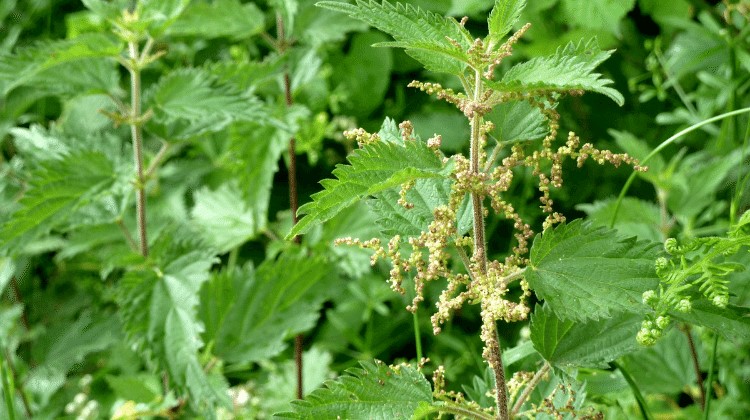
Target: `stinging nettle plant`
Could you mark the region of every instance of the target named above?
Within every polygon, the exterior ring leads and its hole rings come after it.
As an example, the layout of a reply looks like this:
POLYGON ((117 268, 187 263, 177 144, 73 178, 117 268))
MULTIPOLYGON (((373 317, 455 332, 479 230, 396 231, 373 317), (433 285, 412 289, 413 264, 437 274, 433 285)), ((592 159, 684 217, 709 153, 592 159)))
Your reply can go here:
MULTIPOLYGON (((513 47, 531 27, 527 24, 511 34, 526 1, 496 1, 488 19, 488 36, 475 39, 464 26, 467 19, 457 21, 407 5, 361 0, 353 4, 326 1, 316 4, 361 20, 391 35, 396 41, 379 43, 374 46, 402 48, 428 70, 453 76, 460 81, 461 93, 437 83, 414 81, 409 85, 457 107, 471 126, 469 157, 459 154, 448 157, 440 151, 441 135, 421 140, 408 120, 398 125, 388 119, 377 134, 360 129, 344 133, 360 146, 349 156, 349 165, 340 165, 333 173, 337 178, 321 182, 325 188, 299 209, 304 216, 288 236, 303 234, 359 201, 367 198, 387 239, 339 238, 336 243, 354 245, 373 250, 372 263, 382 258, 391 261, 390 282, 392 290, 405 294, 407 281, 415 295, 407 310, 416 312, 429 282, 447 280, 432 318, 433 333, 440 333, 442 325, 465 304, 478 304, 481 309, 481 338, 485 345, 482 355, 494 374, 494 408, 481 409, 465 402, 462 396, 442 391, 442 369, 435 371, 435 394, 440 401, 424 412, 446 412, 476 418, 494 417, 503 419, 518 416, 533 388, 550 367, 546 363, 536 376, 506 381, 497 323, 527 320, 531 311, 529 300, 532 290, 556 306, 555 313, 579 319, 605 317, 623 299, 633 301, 639 288, 626 289, 612 297, 612 302, 575 312, 576 301, 561 302, 555 288, 564 286, 554 278, 564 274, 573 280, 592 268, 576 260, 554 272, 556 261, 548 258, 561 240, 569 248, 582 239, 578 254, 613 256, 626 251, 619 266, 621 275, 604 281, 614 283, 631 275, 623 270, 640 271, 635 278, 653 285, 654 246, 631 240, 625 242, 577 222, 552 229, 566 218, 554 210, 550 191, 563 185, 563 161, 573 159, 580 168, 589 158, 600 164, 631 165, 637 171, 647 170, 628 155, 598 149, 569 132, 563 145, 557 145, 560 115, 555 109, 565 96, 580 96, 586 91, 604 94, 622 106, 623 98, 595 69, 613 53, 600 50, 595 40, 569 44, 551 56, 535 58, 500 71, 502 61, 511 56, 513 47), (516 173, 527 169, 537 179, 540 207, 546 216, 542 226, 546 232, 530 250, 533 223, 520 217, 508 193, 516 173), (490 210, 513 224, 515 244, 505 259, 491 259, 495 252, 486 238, 485 223, 490 210), (524 115, 523 121, 493 122, 496 113, 524 115), (513 130, 523 132, 515 137, 505 137, 513 130), (528 382, 526 392, 517 391, 528 382)), ((326 390, 295 407, 296 413, 288 416, 306 418, 341 414, 328 410, 323 403, 335 398, 336 392, 326 390)), ((575 408, 556 405, 552 394, 532 412, 559 413, 575 408)), ((388 368, 368 366, 356 374, 364 380, 378 368, 390 376, 388 368)), ((346 382, 331 385, 332 390, 348 386, 346 382)))
MULTIPOLYGON (((266 418, 271 415, 296 418, 616 418, 654 409, 675 411, 661 396, 646 401, 638 387, 652 395, 688 393, 695 401, 680 414, 740 413, 747 398, 741 364, 722 360, 731 349, 735 362, 744 360, 730 339, 750 340, 750 323, 741 284, 750 238, 750 212, 740 216, 747 179, 740 150, 717 156, 677 153, 668 164, 657 153, 686 134, 724 119, 722 141, 727 148, 737 143, 730 118, 748 112, 734 84, 715 84, 732 95, 711 93, 711 107, 697 106, 701 113, 726 108, 726 113, 695 123, 652 149, 633 135, 612 131, 623 154, 598 149, 562 127, 577 125, 561 115, 588 90, 622 105, 624 99, 596 69, 612 55, 593 40, 568 44, 550 55, 519 62, 518 49, 524 54, 554 40, 563 27, 613 26, 633 7, 604 0, 540 2, 497 0, 489 15, 487 37, 478 39, 467 30, 476 26, 402 4, 368 0, 337 2, 209 0, 82 0, 83 10, 65 16, 65 40, 48 31, 38 43, 15 43, 9 31, 0 53, 1 139, 0 216, 0 370, 1 418, 96 417, 107 412, 114 418, 266 418), (381 104, 387 114, 404 112, 404 104, 381 103, 393 73, 391 51, 368 46, 380 40, 379 46, 401 48, 437 78, 410 83, 415 95, 437 99, 424 108, 434 121, 446 115, 444 136, 421 137, 424 113, 400 124, 387 118, 378 132, 355 129, 349 118, 366 118, 381 104), (310 162, 339 159, 323 141, 341 128, 355 150, 296 216, 295 154, 307 154, 310 162), (565 222, 563 181, 574 189, 582 177, 567 168, 608 164, 596 192, 618 184, 615 175, 631 174, 618 199, 582 206, 589 219, 565 222), (723 224, 718 188, 735 170, 738 176, 727 225, 723 224), (623 196, 636 176, 654 185, 658 204, 623 196), (468 155, 444 153, 458 150, 448 140, 457 120, 464 124, 468 155), (287 155, 288 193, 272 194, 275 173, 287 155), (362 357, 361 365, 314 391, 332 372, 331 363, 350 365, 362 357), (429 311, 434 334, 422 358, 421 315, 429 311), (417 366, 370 361, 371 357, 409 357, 417 366), (561 11, 551 25, 524 26, 520 16, 535 22, 561 11), (415 351, 399 346, 410 339, 409 322, 414 321, 415 351), (711 391, 724 389, 712 411, 711 391), (369 273, 368 257, 384 274, 369 273), (344 39, 353 41, 347 52, 337 47, 344 39), (699 345, 713 339, 713 352, 699 345), (359 90, 359 80, 377 81, 359 90), (621 164, 635 170, 614 172, 621 164)), ((704 58, 705 48, 723 50, 724 29, 715 25, 710 43, 702 33, 675 41, 674 54, 704 58)), ((731 78, 744 88, 740 63, 748 32, 743 8, 732 22, 731 78)), ((494 2, 454 2, 451 10, 469 14, 494 2)), ((618 128, 638 119, 634 109, 623 121, 611 120, 618 128)))

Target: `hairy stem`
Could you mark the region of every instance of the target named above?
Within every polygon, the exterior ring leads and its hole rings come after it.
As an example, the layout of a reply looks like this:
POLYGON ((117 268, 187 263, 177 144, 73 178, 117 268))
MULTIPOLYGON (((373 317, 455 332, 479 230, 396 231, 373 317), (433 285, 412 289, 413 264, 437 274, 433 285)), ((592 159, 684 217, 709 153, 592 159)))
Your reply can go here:
POLYGON ((134 155, 134 161, 136 169, 136 200, 137 226, 139 241, 139 250, 142 256, 148 257, 148 247, 146 225, 146 210, 145 181, 143 161, 143 140, 141 123, 141 59, 138 49, 138 43, 135 41, 129 41, 128 46, 129 57, 132 61, 129 70, 131 77, 131 91, 130 124, 134 155))
MULTIPOLYGON (((442 404, 433 406, 429 413, 423 413, 426 415, 434 412, 451 414, 455 415, 459 418, 482 420, 492 420, 491 416, 483 412, 450 402, 445 402, 442 404)), ((425 416, 418 418, 424 418, 425 416)))
POLYGON ((701 373, 701 369, 699 364, 698 357, 695 345, 691 332, 689 325, 685 324, 681 330, 686 334, 690 351, 693 367, 696 375, 697 381, 700 391, 700 396, 699 403, 702 410, 705 410, 705 405, 706 397, 705 390, 701 373))
POLYGON ((511 412, 511 416, 515 417, 534 389, 547 373, 551 367, 549 363, 545 362, 543 366, 538 370, 534 376, 529 382, 523 392, 518 398, 513 406, 511 412))
MULTIPOLYGON (((473 225, 474 247, 474 257, 480 268, 481 274, 485 275, 487 271, 487 262, 484 219, 483 200, 484 196, 476 192, 471 194, 473 207, 473 225)), ((480 166, 480 151, 481 146, 480 142, 482 118, 480 112, 474 111, 471 120, 470 161, 470 170, 473 174, 477 174, 481 171, 480 166)), ((481 80, 481 75, 479 71, 475 71, 475 85, 473 99, 475 102, 479 102, 482 93, 481 80)))
MULTIPOLYGON (((507 393, 503 363, 501 357, 501 349, 495 322, 492 326, 487 326, 493 330, 485 344, 489 352, 489 364, 493 370, 496 382, 497 419, 509 419, 508 410, 507 393)), ((486 276, 488 264, 486 246, 483 201, 484 197, 479 193, 473 191, 471 195, 473 207, 473 228, 474 250, 473 258, 479 269, 481 278, 486 276)), ((479 174, 482 170, 480 166, 481 144, 481 128, 483 120, 481 113, 476 109, 472 111, 470 123, 471 127, 470 150, 470 171, 474 174, 479 174)), ((482 87, 481 74, 480 70, 475 70, 473 100, 474 104, 479 104, 483 92, 482 87)))
POLYGON ((496 418, 503 420, 509 419, 506 383, 500 343, 495 322, 495 325, 493 325, 494 331, 491 335, 492 337, 486 345, 489 347, 489 362, 494 374, 496 386, 497 413, 496 418))
MULTIPOLYGON (((288 173, 289 199, 293 225, 297 225, 298 219, 297 213, 298 207, 296 147, 296 140, 294 136, 291 136, 288 143, 288 152, 289 156, 288 173)), ((297 398, 301 400, 304 396, 303 377, 303 361, 302 357, 303 349, 303 335, 299 334, 295 336, 294 347, 294 352, 297 384, 296 393, 297 398)), ((287 47, 284 23, 281 13, 277 12, 276 16, 277 30, 277 47, 280 53, 283 53, 287 47)), ((289 71, 286 68, 283 74, 284 93, 286 106, 290 108, 293 104, 289 71)), ((299 235, 295 235, 292 242, 300 243, 300 239, 299 235)))

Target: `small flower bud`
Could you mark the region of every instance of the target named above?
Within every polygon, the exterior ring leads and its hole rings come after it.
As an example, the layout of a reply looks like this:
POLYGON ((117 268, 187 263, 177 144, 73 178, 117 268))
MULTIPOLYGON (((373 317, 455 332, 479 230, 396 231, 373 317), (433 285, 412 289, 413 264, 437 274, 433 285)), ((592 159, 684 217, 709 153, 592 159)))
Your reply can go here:
POLYGON ((655 322, 657 327, 662 330, 666 329, 669 326, 670 322, 670 317, 668 316, 661 316, 657 317, 655 322))
POLYGON ((642 301, 643 303, 652 307, 658 302, 658 297, 656 296, 656 292, 653 290, 646 290, 642 295, 642 301))
POLYGON ((726 295, 718 295, 713 297, 712 301, 713 305, 721 308, 725 308, 727 306, 728 302, 728 296, 726 295))
POLYGON ((689 299, 681 299, 676 306, 676 310, 685 313, 690 311, 692 307, 691 303, 689 299))

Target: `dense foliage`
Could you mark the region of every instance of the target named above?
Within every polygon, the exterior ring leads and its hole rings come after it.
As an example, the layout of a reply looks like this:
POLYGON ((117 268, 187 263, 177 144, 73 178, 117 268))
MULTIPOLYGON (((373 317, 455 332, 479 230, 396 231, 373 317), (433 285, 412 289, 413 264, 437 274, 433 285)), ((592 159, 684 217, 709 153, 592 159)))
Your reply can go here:
POLYGON ((750 157, 750 2, 746 0, 410 0, 406 1, 214 0, 13 0, 0 3, 0 387, 0 418, 362 418, 687 418, 743 418, 750 415, 750 253, 750 157))

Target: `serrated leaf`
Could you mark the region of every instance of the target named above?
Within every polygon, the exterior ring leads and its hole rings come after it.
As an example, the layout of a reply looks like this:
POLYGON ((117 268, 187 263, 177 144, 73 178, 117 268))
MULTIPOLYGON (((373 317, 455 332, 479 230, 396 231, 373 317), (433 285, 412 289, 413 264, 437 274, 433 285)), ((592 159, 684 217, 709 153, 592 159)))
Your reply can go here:
POLYGON ((643 292, 655 288, 659 282, 654 267, 654 262, 659 252, 660 244, 617 236, 615 231, 592 227, 579 219, 568 224, 562 224, 535 237, 530 253, 530 264, 525 273, 531 287, 540 299, 544 299, 557 316, 565 320, 581 320, 602 318, 618 312, 637 312, 645 310, 641 301, 643 292))
POLYGON ((166 34, 173 36, 186 36, 207 39, 226 37, 239 40, 260 33, 264 27, 264 16, 261 10, 253 3, 242 4, 237 0, 217 0, 209 3, 202 1, 192 3, 167 30, 166 34))
POLYGON ((386 420, 411 418, 418 407, 424 404, 431 404, 433 400, 431 386, 422 374, 411 366, 404 366, 394 369, 379 361, 371 362, 360 362, 361 368, 350 369, 336 381, 328 381, 324 388, 319 389, 310 394, 305 400, 292 402, 293 411, 277 414, 276 417, 299 419, 345 418, 350 419, 381 419, 386 420))
POLYGON ((50 160, 41 163, 40 168, 32 173, 28 190, 20 201, 20 207, 0 229, 0 248, 6 248, 12 252, 20 252, 20 244, 34 238, 58 226, 67 219, 70 213, 91 201, 96 195, 110 187, 115 180, 112 164, 106 155, 98 152, 80 152, 66 155, 60 160, 50 160))
POLYGON ((354 151, 348 158, 351 165, 338 165, 332 174, 337 178, 320 181, 325 189, 312 195, 313 201, 300 207, 299 214, 306 214, 293 228, 287 237, 292 237, 306 232, 315 225, 320 224, 328 220, 339 212, 365 197, 399 186, 406 182, 423 178, 443 178, 444 166, 440 157, 423 142, 416 140, 406 142, 402 145, 381 141, 367 145, 354 151))
POLYGON ((531 319, 530 327, 531 331, 531 340, 534 344, 534 348, 552 365, 558 367, 607 367, 608 363, 631 351, 638 349, 638 345, 635 338, 642 321, 642 315, 638 314, 616 313, 611 319, 591 320, 584 322, 577 322, 570 320, 561 320, 554 314, 548 304, 543 306, 537 305, 531 319))
POLYGON ((221 405, 226 406, 230 403, 224 390, 204 372, 199 360, 199 352, 203 346, 201 335, 203 327, 197 316, 198 297, 201 285, 209 279, 211 266, 218 261, 210 252, 203 250, 203 246, 181 236, 172 227, 165 230, 152 246, 149 267, 127 272, 120 281, 116 295, 125 329, 132 342, 143 349, 148 348, 146 354, 155 359, 159 366, 168 371, 173 384, 179 389, 189 391, 191 404, 200 411, 221 405))
POLYGON ((484 81, 488 86, 500 92, 508 92, 549 91, 553 92, 575 90, 591 91, 605 95, 620 105, 624 105, 624 97, 616 90, 608 86, 614 82, 608 79, 603 79, 601 74, 593 72, 596 67, 612 55, 612 51, 604 51, 600 50, 595 38, 586 43, 580 42, 578 44, 570 43, 564 48, 559 48, 555 54, 547 57, 537 57, 516 65, 509 69, 498 83, 490 80, 484 81))
POLYGON ((146 93, 146 106, 153 108, 154 118, 146 127, 168 140, 185 139, 203 134, 222 130, 235 121, 250 121, 263 122, 269 120, 269 116, 261 102, 253 96, 234 90, 230 86, 219 83, 214 76, 204 69, 193 68, 176 70, 162 77, 159 82, 146 93))
POLYGON ((487 114, 486 119, 493 122, 495 126, 491 133, 496 139, 504 144, 508 144, 527 141, 537 140, 545 137, 549 131, 547 122, 541 112, 538 108, 525 101, 502 102, 496 106, 487 114))
POLYGON ((296 23, 301 29, 300 38, 304 39, 306 44, 315 47, 322 45, 328 42, 334 42, 343 41, 349 32, 356 31, 364 31, 368 28, 365 23, 352 18, 344 17, 337 13, 333 13, 329 11, 314 7, 305 7, 297 17, 296 23))
POLYGON ((237 183, 231 181, 223 184, 217 189, 213 191, 207 188, 203 188, 195 192, 193 196, 195 204, 191 212, 191 223, 204 240, 213 246, 220 253, 225 253, 247 241, 254 236, 257 230, 257 224, 252 210, 244 199, 237 183))
POLYGON ((496 0, 493 8, 488 18, 488 24, 489 32, 488 39, 490 43, 497 44, 513 29, 513 25, 518 21, 523 10, 526 4, 526 0, 496 0))
MULTIPOLYGON (((322 302, 318 295, 325 288, 317 287, 329 271, 326 263, 321 258, 309 257, 288 252, 283 254, 275 261, 267 261, 260 265, 256 271, 250 267, 246 267, 219 280, 225 285, 210 283, 204 293, 216 293, 215 287, 232 288, 234 297, 228 302, 223 302, 223 306, 231 305, 224 315, 212 316, 214 320, 221 318, 221 322, 212 327, 216 332, 215 341, 215 353, 229 363, 252 362, 270 358, 278 354, 286 347, 285 340, 290 336, 311 328, 317 319, 319 307, 322 302), (229 278, 232 282, 231 287, 227 282, 229 278)), ((210 309, 217 303, 204 302, 204 313, 216 313, 216 309, 210 309)))
POLYGON ((39 74, 63 64, 88 58, 115 57, 119 55, 122 49, 120 43, 103 34, 84 34, 70 40, 61 40, 40 42, 32 46, 21 49, 12 54, 8 53, 0 54, 0 92, 5 95, 14 88, 31 83, 39 74))
MULTIPOLYGON (((409 210, 398 204, 399 192, 395 190, 387 190, 377 194, 373 200, 368 200, 368 203, 378 217, 376 221, 384 235, 388 236, 401 235, 404 239, 417 236, 428 229, 430 223, 434 220, 433 211, 437 206, 447 205, 450 193, 451 184, 450 180, 436 179, 423 179, 417 181, 415 186, 407 192, 406 197, 407 201, 415 206, 409 210)), ((458 234, 464 234, 472 227, 472 205, 467 196, 457 214, 458 234)))
POLYGON ((460 75, 469 63, 469 56, 465 53, 473 39, 470 34, 452 18, 447 18, 432 12, 425 11, 411 5, 398 3, 395 6, 384 0, 380 3, 374 0, 357 0, 356 4, 349 4, 341 2, 325 1, 317 3, 318 6, 347 14, 352 17, 363 21, 393 37, 396 42, 382 45, 405 48, 407 53, 425 66, 428 70, 460 75), (459 46, 453 45, 448 38, 457 42, 459 46))
POLYGON ((285 131, 270 127, 259 127, 254 124, 233 124, 229 131, 230 142, 229 149, 232 165, 229 169, 242 185, 246 186, 243 196, 247 203, 249 203, 258 230, 265 229, 268 219, 268 210, 274 178, 277 171, 280 157, 287 148, 289 136, 285 131))

